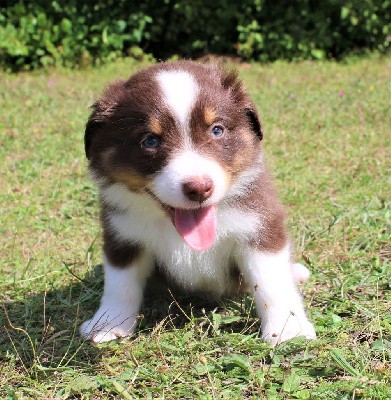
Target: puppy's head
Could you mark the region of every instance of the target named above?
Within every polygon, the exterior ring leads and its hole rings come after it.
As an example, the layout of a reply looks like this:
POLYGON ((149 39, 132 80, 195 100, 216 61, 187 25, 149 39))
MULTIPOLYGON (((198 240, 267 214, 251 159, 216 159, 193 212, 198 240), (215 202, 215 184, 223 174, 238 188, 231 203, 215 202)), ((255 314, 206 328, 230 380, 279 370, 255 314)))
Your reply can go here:
POLYGON ((127 81, 118 81, 109 86, 101 98, 94 105, 85 131, 85 148, 92 174, 102 186, 121 182, 130 191, 138 192, 143 191, 152 196, 171 217, 179 233, 191 247, 197 250, 205 250, 213 244, 216 230, 216 208, 243 174, 248 171, 259 153, 259 141, 262 137, 261 125, 254 106, 235 73, 225 71, 214 65, 204 65, 189 61, 172 63, 161 63, 137 73, 127 81))

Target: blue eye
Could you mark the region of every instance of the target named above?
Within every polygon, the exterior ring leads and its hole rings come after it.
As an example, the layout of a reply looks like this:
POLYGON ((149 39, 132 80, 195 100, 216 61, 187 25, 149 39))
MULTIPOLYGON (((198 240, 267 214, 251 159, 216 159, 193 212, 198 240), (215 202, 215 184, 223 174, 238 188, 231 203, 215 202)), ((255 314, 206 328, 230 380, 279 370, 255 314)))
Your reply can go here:
POLYGON ((219 126, 214 126, 212 129, 212 135, 215 137, 221 137, 223 135, 224 131, 223 127, 219 126))
POLYGON ((160 145, 160 139, 154 135, 150 134, 149 134, 141 143, 143 147, 151 149, 158 148, 160 145))

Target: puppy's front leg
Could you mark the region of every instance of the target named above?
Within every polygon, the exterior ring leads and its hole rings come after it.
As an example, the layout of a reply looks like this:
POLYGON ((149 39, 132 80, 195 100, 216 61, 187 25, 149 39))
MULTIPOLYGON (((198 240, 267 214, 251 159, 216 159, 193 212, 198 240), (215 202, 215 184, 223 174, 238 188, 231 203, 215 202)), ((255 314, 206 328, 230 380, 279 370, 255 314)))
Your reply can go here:
POLYGON ((309 339, 314 339, 316 336, 314 328, 307 318, 304 309, 301 297, 296 287, 292 273, 289 247, 288 246, 277 252, 264 252, 248 248, 241 252, 239 263, 240 268, 244 275, 245 280, 252 289, 254 296, 254 301, 257 312, 261 320, 262 338, 266 341, 274 345, 298 336, 304 336, 309 339))
POLYGON ((98 343, 113 340, 119 337, 129 336, 136 329, 138 313, 141 305, 145 283, 153 268, 154 262, 153 257, 146 253, 141 254, 127 266, 117 267, 113 265, 107 260, 105 260, 104 271, 105 275, 104 284, 104 291, 99 308, 92 319, 86 321, 81 325, 80 329, 81 335, 98 343))

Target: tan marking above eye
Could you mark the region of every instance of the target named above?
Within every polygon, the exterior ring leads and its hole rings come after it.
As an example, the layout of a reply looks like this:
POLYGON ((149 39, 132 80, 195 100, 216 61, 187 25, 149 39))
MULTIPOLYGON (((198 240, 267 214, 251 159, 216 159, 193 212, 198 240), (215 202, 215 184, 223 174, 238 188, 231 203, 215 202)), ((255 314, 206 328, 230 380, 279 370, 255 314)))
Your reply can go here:
POLYGON ((216 113, 214 108, 208 106, 204 108, 204 119, 207 125, 212 125, 216 118, 216 113))
POLYGON ((161 124, 159 120, 155 117, 152 117, 149 122, 149 128, 150 132, 156 135, 160 135, 163 133, 163 129, 161 124))

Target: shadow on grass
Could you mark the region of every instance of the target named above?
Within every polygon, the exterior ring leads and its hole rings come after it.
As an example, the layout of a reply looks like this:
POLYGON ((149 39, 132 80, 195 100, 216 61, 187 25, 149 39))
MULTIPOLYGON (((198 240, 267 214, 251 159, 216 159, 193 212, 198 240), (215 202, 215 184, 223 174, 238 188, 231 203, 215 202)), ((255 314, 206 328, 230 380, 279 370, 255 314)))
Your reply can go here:
MULTIPOLYGON (((88 273, 83 279, 73 276, 73 283, 58 289, 54 288, 42 293, 35 293, 20 301, 3 301, 3 309, 0 313, 0 362, 5 361, 14 362, 30 374, 48 373, 69 368, 93 369, 105 354, 105 346, 96 346, 80 337, 79 330, 80 324, 85 320, 91 318, 98 307, 103 288, 103 275, 101 266, 96 266, 94 270, 88 273)), ((222 301, 203 295, 190 295, 169 284, 160 274, 156 274, 147 285, 141 310, 139 324, 136 335, 149 335, 159 322, 170 316, 170 329, 182 328, 189 323, 189 318, 195 320, 202 318, 216 310, 221 311, 225 307, 222 301)), ((251 309, 246 298, 238 306, 241 310, 251 309)), ((233 329, 239 331, 244 328, 245 322, 239 320, 233 329)))

